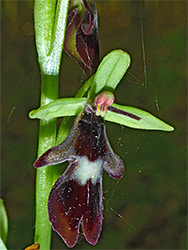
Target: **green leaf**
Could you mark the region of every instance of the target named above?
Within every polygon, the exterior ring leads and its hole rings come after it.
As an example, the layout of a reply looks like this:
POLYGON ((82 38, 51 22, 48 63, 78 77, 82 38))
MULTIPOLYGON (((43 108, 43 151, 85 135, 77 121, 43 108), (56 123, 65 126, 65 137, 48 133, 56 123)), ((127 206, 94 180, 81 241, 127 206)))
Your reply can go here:
POLYGON ((114 50, 105 56, 99 66, 96 73, 95 74, 94 81, 88 94, 88 99, 92 99, 103 90, 107 90, 113 92, 122 78, 125 73, 130 65, 130 56, 125 52, 121 50, 114 50))
POLYGON ((46 105, 41 107, 36 110, 32 110, 29 114, 29 117, 32 119, 36 118, 41 119, 49 119, 57 117, 68 116, 74 116, 76 115, 83 110, 86 104, 87 100, 86 98, 63 98, 54 101, 46 105))
POLYGON ((157 118, 148 112, 142 110, 134 107, 124 106, 116 104, 112 104, 111 106, 119 110, 119 113, 113 112, 109 110, 104 118, 107 121, 118 123, 132 128, 140 129, 153 130, 172 131, 174 130, 174 128, 161 120, 157 118), (127 112, 127 115, 123 114, 120 114, 121 111, 126 112, 127 112))
POLYGON ((2 199, 0 199, 0 236, 4 243, 5 241, 6 243, 6 240, 8 232, 8 219, 5 207, 2 199))
POLYGON ((36 44, 39 58, 39 62, 42 62, 49 53, 49 51, 51 44, 52 36, 52 32, 54 24, 54 20, 56 4, 56 0, 35 0, 34 11, 35 30, 36 44))

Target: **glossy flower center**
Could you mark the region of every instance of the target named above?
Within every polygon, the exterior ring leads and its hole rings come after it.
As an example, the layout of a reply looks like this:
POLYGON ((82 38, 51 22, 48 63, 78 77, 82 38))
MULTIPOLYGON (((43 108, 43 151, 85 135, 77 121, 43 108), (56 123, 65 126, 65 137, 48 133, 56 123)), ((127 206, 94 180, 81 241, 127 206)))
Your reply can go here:
POLYGON ((101 176, 102 166, 103 163, 102 159, 98 158, 97 160, 93 161, 89 161, 87 157, 85 156, 80 156, 82 157, 77 157, 78 164, 74 173, 74 177, 76 178, 80 185, 85 185, 90 178, 93 184, 96 184, 97 180, 99 180, 100 176, 101 176))

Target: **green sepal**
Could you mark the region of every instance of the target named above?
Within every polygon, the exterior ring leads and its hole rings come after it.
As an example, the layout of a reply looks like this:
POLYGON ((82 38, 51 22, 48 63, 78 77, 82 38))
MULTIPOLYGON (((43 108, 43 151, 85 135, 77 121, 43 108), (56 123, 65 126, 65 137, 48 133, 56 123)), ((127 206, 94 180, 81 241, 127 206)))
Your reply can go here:
POLYGON ((91 86, 93 82, 95 74, 91 76, 83 85, 78 91, 75 97, 83 97, 84 95, 91 86))
POLYGON ((39 119, 49 119, 57 117, 68 116, 74 116, 76 115, 83 110, 86 104, 87 100, 86 98, 63 98, 56 100, 44 106, 40 107, 36 110, 34 110, 30 111, 29 116, 32 119, 38 118, 39 119))
POLYGON ((118 105, 119 104, 112 104, 111 106, 124 111, 128 113, 132 114, 142 119, 138 120, 130 117, 126 115, 121 114, 108 110, 107 113, 104 118, 107 121, 118 123, 132 128, 140 129, 153 130, 172 131, 174 130, 174 128, 161 120, 157 118, 148 112, 134 107, 118 105))
POLYGON ((95 74, 94 80, 92 85, 88 93, 88 99, 90 100, 92 99, 103 90, 107 90, 113 92, 122 78, 125 73, 130 65, 130 56, 125 52, 121 50, 114 50, 105 56, 101 62, 95 74))
POLYGON ((4 243, 6 242, 8 231, 8 219, 5 207, 2 199, 0 199, 0 237, 4 243))

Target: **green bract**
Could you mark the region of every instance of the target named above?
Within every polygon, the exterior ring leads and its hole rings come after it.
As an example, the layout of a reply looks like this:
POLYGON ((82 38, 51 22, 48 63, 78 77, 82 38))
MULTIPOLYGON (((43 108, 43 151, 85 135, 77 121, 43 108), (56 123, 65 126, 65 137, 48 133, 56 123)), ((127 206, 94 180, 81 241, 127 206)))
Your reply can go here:
MULTIPOLYGON (((87 102, 95 98, 100 92, 105 91, 109 91, 113 92, 122 78, 128 68, 130 64, 130 57, 127 53, 120 50, 115 50, 110 53, 104 57, 98 68, 96 73, 91 77, 86 82, 81 88, 78 92, 75 98, 64 98, 56 100, 29 113, 30 118, 47 119, 64 116, 74 116, 83 110, 87 102), (81 97, 88 91, 88 98, 81 97)), ((104 118, 105 120, 121 124, 132 128, 152 130, 173 131, 174 128, 147 112, 134 107, 124 106, 116 104, 112 104, 104 118), (139 119, 135 119, 136 116, 139 119)), ((61 131, 58 132, 61 134, 61 131)))
POLYGON ((76 95, 76 97, 83 97, 84 95, 91 86, 93 82, 93 80, 95 76, 95 74, 91 76, 84 84, 78 91, 76 95))

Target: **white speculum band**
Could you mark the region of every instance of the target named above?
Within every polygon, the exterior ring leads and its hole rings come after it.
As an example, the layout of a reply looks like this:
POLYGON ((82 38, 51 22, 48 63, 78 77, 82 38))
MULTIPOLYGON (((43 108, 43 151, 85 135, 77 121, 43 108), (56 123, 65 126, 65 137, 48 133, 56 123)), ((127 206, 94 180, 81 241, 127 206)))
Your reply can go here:
POLYGON ((87 182, 90 178, 92 182, 94 185, 98 179, 100 179, 102 168, 103 162, 101 158, 99 158, 93 162, 88 160, 89 159, 85 156, 80 156, 82 157, 77 157, 77 166, 74 173, 74 178, 76 178, 80 185, 86 185, 87 182))

